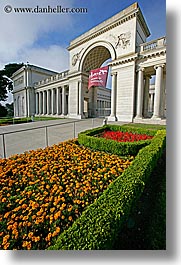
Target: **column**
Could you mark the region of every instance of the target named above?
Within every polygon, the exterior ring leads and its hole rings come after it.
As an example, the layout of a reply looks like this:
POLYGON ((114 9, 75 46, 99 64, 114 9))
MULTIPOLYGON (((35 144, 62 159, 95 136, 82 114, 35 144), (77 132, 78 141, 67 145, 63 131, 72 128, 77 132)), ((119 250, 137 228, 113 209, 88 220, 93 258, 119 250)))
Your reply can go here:
POLYGON ((52 109, 52 114, 53 116, 55 114, 54 110, 55 106, 55 90, 53 89, 51 90, 52 96, 52 107, 51 105, 52 109))
POLYGON ((166 76, 167 75, 163 74, 163 85, 161 99, 161 116, 162 118, 166 118, 166 76))
POLYGON ((79 81, 78 84, 78 94, 79 92, 78 97, 79 102, 78 100, 79 103, 78 106, 79 106, 78 110, 78 114, 81 115, 82 115, 83 111, 83 100, 82 85, 82 81, 79 81))
POLYGON ((39 92, 39 113, 41 116, 42 112, 42 92, 39 92))
POLYGON ((150 100, 150 112, 153 112, 154 104, 154 94, 152 91, 150 97, 151 97, 150 100))
POLYGON ((50 90, 47 90, 47 115, 51 114, 50 113, 50 90))
POLYGON ((111 98, 111 112, 110 119, 112 119, 116 121, 117 120, 116 115, 116 103, 117 87, 117 72, 111 74, 112 76, 112 83, 111 98))
POLYGON ((16 117, 16 99, 14 97, 14 117, 16 117))
MULTIPOLYGON (((30 89, 29 88, 26 88, 26 91, 27 91, 27 116, 30 117, 30 89)), ((19 102, 19 107, 20 107, 20 102, 19 102)), ((20 115, 20 111, 19 111, 19 115, 20 115)), ((19 110, 21 110, 19 109, 19 110)))
POLYGON ((154 108, 153 117, 151 118, 156 119, 160 119, 161 117, 161 98, 163 86, 163 69, 164 65, 159 65, 154 67, 156 71, 155 87, 155 91, 154 108))
POLYGON ((46 91, 43 91, 43 114, 45 115, 47 113, 46 108, 47 110, 46 105, 47 105, 46 98, 46 91))
POLYGON ((106 116, 105 111, 105 101, 103 99, 103 116, 106 116))
POLYGON ((143 95, 144 79, 144 68, 140 68, 138 72, 138 81, 137 96, 137 109, 136 118, 140 119, 142 118, 143 108, 143 95))
POLYGON ((64 85, 62 88, 62 115, 66 115, 66 89, 64 85))
POLYGON ((58 87, 56 91, 57 91, 56 95, 57 103, 56 104, 57 108, 56 112, 58 112, 55 114, 59 115, 60 113, 60 88, 58 87))
POLYGON ((150 80, 150 76, 146 76, 145 79, 144 94, 144 110, 143 114, 144 112, 144 117, 147 117, 148 115, 148 111, 149 97, 149 92, 150 80))
POLYGON ((36 115, 40 114, 39 113, 39 93, 37 91, 36 96, 36 103, 35 101, 36 107, 36 115))

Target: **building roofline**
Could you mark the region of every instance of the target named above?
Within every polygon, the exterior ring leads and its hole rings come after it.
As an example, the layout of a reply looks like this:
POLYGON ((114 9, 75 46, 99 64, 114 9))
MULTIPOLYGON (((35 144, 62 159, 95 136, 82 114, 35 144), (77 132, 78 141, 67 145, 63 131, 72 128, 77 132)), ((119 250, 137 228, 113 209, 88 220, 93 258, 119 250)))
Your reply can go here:
POLYGON ((12 78, 16 76, 22 72, 27 68, 31 70, 34 70, 38 72, 43 72, 41 71, 45 72, 53 74, 51 75, 55 74, 59 74, 57 73, 59 72, 51 70, 38 66, 30 64, 24 64, 22 67, 15 72, 13 73, 12 78))
POLYGON ((122 23, 130 19, 135 16, 137 16, 138 19, 144 32, 145 32, 146 37, 150 36, 150 32, 147 25, 143 15, 139 6, 137 2, 136 2, 131 5, 101 23, 82 34, 70 42, 70 44, 68 48, 67 48, 69 51, 76 47, 77 46, 93 38, 98 36, 107 31, 111 28, 118 26, 120 23, 121 22, 122 23))

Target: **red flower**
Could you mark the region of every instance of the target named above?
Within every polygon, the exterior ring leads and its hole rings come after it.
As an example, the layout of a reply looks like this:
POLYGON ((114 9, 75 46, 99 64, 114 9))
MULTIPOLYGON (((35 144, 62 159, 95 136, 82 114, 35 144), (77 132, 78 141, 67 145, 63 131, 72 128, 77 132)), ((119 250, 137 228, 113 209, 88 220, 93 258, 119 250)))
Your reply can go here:
POLYGON ((145 134, 135 134, 130 132, 126 132, 116 131, 117 132, 111 131, 106 131, 102 133, 101 137, 106 138, 104 139, 109 139, 114 140, 120 142, 131 142, 143 140, 152 139, 153 137, 154 136, 149 136, 145 134))

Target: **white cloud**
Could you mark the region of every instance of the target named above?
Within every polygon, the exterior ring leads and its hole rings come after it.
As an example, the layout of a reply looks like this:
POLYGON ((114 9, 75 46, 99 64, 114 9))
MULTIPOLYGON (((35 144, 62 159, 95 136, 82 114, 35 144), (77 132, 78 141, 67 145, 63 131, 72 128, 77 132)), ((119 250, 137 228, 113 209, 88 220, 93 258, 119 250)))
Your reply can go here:
POLYGON ((22 62, 26 63, 28 61, 32 64, 37 64, 40 66, 48 68, 50 65, 50 69, 60 71, 68 68, 68 54, 65 48, 60 46, 53 45, 53 44, 48 47, 43 47, 43 48, 35 46, 39 41, 43 34, 47 34, 50 32, 58 31, 60 32, 73 25, 73 21, 72 17, 68 14, 64 15, 49 13, 51 14, 28 14, 30 13, 19 14, 12 12, 8 14, 4 12, 4 8, 6 5, 10 5, 13 7, 30 7, 34 8, 38 5, 40 7, 44 7, 48 6, 55 7, 58 5, 71 7, 75 0, 61 0, 61 4, 58 0, 31 0, 26 1, 22 0, 9 0, 8 2, 5 0, 0 0, 0 23, 1 27, 0 56, 0 69, 2 69, 5 64, 12 62, 22 62), (65 69, 63 67, 65 63, 65 69))
POLYGON ((47 68, 48 69, 58 71, 60 72, 68 69, 69 65, 68 51, 60 46, 53 45, 46 48, 33 48, 29 50, 27 48, 23 53, 21 57, 20 55, 20 59, 22 62, 21 58, 26 58, 26 62, 32 63, 38 66, 47 68))

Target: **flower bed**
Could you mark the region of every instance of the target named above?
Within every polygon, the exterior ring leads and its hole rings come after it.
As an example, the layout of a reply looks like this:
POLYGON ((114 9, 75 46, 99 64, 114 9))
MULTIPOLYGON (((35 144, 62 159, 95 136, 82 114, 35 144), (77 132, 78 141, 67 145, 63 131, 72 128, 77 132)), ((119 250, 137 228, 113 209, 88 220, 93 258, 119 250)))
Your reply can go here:
POLYGON ((107 139, 116 140, 114 141, 123 142, 130 142, 146 140, 151 139, 154 137, 149 135, 143 134, 138 134, 130 132, 114 131, 104 131, 104 132, 100 134, 100 137, 107 139))
MULTIPOLYGON (((166 146, 166 130, 159 130, 156 134, 149 145, 146 146, 140 150, 134 160, 128 168, 124 171, 122 175, 112 182, 99 198, 84 211, 80 217, 75 221, 71 227, 60 235, 54 245, 48 248, 50 250, 109 250, 113 249, 114 243, 118 234, 122 229, 125 223, 136 204, 149 180, 152 176, 153 171, 166 146)), ((150 223, 152 220, 152 216, 150 216, 150 223)))
POLYGON ((152 130, 141 128, 126 127, 115 125, 108 125, 101 127, 90 130, 87 130, 78 134, 78 142, 82 145, 91 148, 95 150, 104 151, 121 156, 122 155, 137 155, 140 149, 150 144, 152 140, 152 138, 156 133, 157 130, 152 130), (120 141, 122 142, 115 141, 115 135, 118 135, 119 133, 124 135, 128 135, 134 134, 134 140, 138 134, 140 139, 142 140, 134 141, 120 141), (105 139, 104 137, 100 137, 108 132, 110 132, 109 134, 113 135, 114 140, 110 139, 105 139), (146 139, 141 139, 141 137, 144 138, 148 138, 146 139))
POLYGON ((74 139, 54 146, 25 153, 25 154, 13 156, 8 159, 0 159, 0 166, 0 249, 45 249, 52 244, 61 233, 71 226, 74 221, 78 218, 86 207, 97 200, 97 199, 108 186, 114 180, 131 164, 133 157, 123 159, 115 155, 110 155, 103 152, 95 152, 84 147, 80 147, 74 139))

